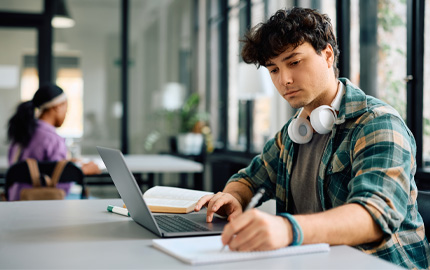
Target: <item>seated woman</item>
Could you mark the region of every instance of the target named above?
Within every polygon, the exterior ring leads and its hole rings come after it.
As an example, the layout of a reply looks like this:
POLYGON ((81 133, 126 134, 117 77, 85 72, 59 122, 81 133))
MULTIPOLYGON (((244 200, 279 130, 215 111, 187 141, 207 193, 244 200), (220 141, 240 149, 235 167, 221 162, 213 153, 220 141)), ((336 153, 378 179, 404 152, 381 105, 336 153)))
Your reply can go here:
MULTIPOLYGON (((32 100, 23 102, 18 106, 15 114, 10 118, 8 126, 8 141, 11 142, 8 155, 9 166, 19 161, 23 161, 29 158, 33 158, 39 161, 55 161, 67 159, 67 147, 65 143, 65 139, 58 135, 55 129, 63 124, 65 119, 68 105, 66 96, 63 90, 59 87, 53 84, 45 84, 36 91, 32 100)), ((81 164, 81 169, 85 175, 95 174, 99 174, 100 170, 94 162, 81 164)), ((20 191, 22 188, 21 184, 14 184, 9 190, 9 200, 18 200, 20 191)), ((68 193, 71 184, 67 183, 61 183, 56 186, 64 189, 68 193)))

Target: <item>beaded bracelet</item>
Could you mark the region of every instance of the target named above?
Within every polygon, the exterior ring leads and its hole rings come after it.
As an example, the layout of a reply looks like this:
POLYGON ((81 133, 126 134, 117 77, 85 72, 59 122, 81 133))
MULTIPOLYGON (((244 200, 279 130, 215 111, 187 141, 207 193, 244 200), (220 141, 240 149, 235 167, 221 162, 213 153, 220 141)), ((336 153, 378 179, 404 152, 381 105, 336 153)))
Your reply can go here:
POLYGON ((287 213, 280 213, 279 215, 285 218, 289 221, 292 226, 293 238, 293 240, 291 244, 293 246, 301 245, 303 242, 303 233, 302 229, 295 218, 291 214, 287 213))

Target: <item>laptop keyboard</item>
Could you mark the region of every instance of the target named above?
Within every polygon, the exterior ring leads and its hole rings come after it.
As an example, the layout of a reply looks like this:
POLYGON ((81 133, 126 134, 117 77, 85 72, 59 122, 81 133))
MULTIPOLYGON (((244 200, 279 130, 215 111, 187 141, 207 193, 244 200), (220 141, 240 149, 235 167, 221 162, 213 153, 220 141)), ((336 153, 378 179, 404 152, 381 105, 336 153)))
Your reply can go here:
POLYGON ((192 221, 182 217, 178 215, 155 215, 154 218, 155 218, 158 225, 161 229, 167 232, 183 232, 204 231, 208 231, 210 230, 205 227, 200 225, 192 221))

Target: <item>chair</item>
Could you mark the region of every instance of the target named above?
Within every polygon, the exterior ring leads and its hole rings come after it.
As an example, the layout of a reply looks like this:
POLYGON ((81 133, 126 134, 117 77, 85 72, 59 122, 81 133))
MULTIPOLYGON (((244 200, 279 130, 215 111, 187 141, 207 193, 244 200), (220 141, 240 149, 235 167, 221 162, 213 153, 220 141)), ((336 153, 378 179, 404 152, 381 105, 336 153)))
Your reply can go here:
MULTIPOLYGON (((9 188, 13 186, 16 183, 32 185, 32 182, 29 169, 26 161, 22 161, 14 164, 10 166, 6 173, 5 178, 5 195, 7 200, 9 200, 9 188)), ((65 166, 63 171, 58 181, 58 184, 75 182, 82 187, 81 199, 86 198, 85 187, 83 179, 84 177, 82 170, 73 163, 69 161, 65 166)), ((47 175, 51 176, 54 169, 57 163, 56 161, 39 161, 38 164, 39 170, 41 175, 47 175)))
POLYGON ((425 228, 425 234, 430 241, 430 191, 418 191, 417 204, 418 202, 418 210, 423 219, 425 228))

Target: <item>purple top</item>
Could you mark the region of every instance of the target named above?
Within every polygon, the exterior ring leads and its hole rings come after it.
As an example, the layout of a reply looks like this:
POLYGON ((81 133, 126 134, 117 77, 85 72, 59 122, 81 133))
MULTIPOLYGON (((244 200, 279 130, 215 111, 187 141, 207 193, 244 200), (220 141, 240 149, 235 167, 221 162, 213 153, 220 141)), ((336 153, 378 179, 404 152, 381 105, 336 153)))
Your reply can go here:
MULTIPOLYGON (((64 139, 55 132, 55 127, 41 120, 38 120, 38 125, 27 147, 22 150, 21 156, 18 161, 23 161, 29 158, 33 158, 39 161, 56 161, 66 159, 67 155, 67 147, 64 139)), ((32 185, 21 183, 14 183, 9 189, 9 200, 12 201, 19 200, 21 190, 24 188, 31 188, 32 185)), ((8 159, 10 165, 14 164, 13 159, 18 150, 18 145, 13 142, 9 149, 8 159)), ((63 189, 68 194, 72 183, 58 183, 56 187, 63 189)))
MULTIPOLYGON (((41 120, 38 120, 38 124, 34 133, 27 147, 22 150, 21 156, 18 161, 22 161, 29 158, 33 158, 39 161, 56 161, 66 159, 67 155, 67 147, 64 139, 55 132, 55 127, 41 120)), ((18 150, 18 145, 14 143, 10 146, 8 155, 9 165, 14 163, 13 159, 15 155, 18 150)))

